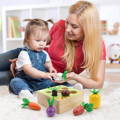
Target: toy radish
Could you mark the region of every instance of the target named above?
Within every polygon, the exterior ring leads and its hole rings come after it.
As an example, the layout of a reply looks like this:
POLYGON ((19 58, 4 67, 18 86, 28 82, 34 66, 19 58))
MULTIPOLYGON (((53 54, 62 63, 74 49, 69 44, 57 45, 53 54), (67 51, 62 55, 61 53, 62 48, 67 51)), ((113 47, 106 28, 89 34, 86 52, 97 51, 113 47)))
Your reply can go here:
POLYGON ((74 110, 73 108, 73 114, 76 116, 82 114, 84 111, 84 107, 81 105, 77 106, 74 110))
POLYGON ((64 71, 64 73, 62 75, 62 79, 67 80, 67 77, 66 77, 68 73, 68 71, 64 71))
POLYGON ((90 91, 93 93, 89 96, 89 103, 93 104, 93 108, 95 108, 95 109, 100 107, 101 98, 99 94, 98 94, 100 90, 94 89, 90 91))
POLYGON ((22 106, 22 108, 30 107, 28 108, 35 110, 40 110, 41 109, 40 105, 34 102, 30 102, 27 98, 23 98, 23 104, 21 104, 22 106))
POLYGON ((48 116, 51 117, 53 117, 55 115, 56 111, 55 107, 53 107, 54 102, 54 98, 53 96, 52 100, 48 99, 48 104, 49 106, 46 111, 48 116))
POLYGON ((81 105, 77 106, 74 110, 73 108, 73 113, 76 117, 76 115, 80 115, 86 110, 88 112, 94 111, 93 110, 93 104, 90 104, 82 102, 81 105))

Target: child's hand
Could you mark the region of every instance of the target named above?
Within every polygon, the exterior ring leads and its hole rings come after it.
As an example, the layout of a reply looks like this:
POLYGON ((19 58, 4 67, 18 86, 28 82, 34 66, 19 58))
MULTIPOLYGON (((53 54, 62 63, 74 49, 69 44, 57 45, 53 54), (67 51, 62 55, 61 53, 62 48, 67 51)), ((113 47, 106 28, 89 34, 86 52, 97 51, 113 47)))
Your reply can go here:
POLYGON ((57 76, 55 76, 54 81, 54 82, 59 83, 63 83, 67 81, 62 78, 62 73, 56 73, 57 76))
POLYGON ((51 80, 51 81, 55 81, 53 79, 57 76, 56 73, 45 73, 44 78, 47 78, 51 80))

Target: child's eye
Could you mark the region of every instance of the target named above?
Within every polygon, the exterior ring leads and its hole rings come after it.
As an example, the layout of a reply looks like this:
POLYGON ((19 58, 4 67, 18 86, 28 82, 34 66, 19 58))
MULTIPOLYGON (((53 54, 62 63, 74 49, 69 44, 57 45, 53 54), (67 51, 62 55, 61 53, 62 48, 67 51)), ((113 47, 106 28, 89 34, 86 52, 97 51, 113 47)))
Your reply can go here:
POLYGON ((43 42, 46 42, 46 40, 43 40, 43 42))
POLYGON ((46 42, 46 40, 35 40, 38 42, 46 42))
POLYGON ((37 40, 35 41, 40 42, 42 40, 37 40))

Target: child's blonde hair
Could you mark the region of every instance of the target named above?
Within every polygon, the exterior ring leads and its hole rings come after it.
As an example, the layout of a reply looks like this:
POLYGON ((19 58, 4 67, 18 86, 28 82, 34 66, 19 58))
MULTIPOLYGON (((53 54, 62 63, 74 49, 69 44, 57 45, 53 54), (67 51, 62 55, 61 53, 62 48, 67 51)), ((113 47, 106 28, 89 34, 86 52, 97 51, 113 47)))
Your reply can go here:
MULTIPOLYGON (((100 24, 99 15, 97 10, 90 2, 84 1, 80 1, 70 7, 69 12, 71 14, 76 14, 81 25, 83 29, 84 34, 83 45, 84 59, 82 68, 87 68, 89 71, 92 78, 96 78, 96 74, 98 69, 99 61, 100 63, 101 49, 101 35, 100 24)), ((75 51, 75 47, 74 42, 69 40, 66 37, 65 40, 65 44, 66 44, 65 48, 65 52, 63 57, 66 61, 67 65, 67 70, 72 71, 73 65, 74 65, 75 51)))
POLYGON ((26 19, 24 20, 29 22, 28 23, 26 27, 25 32, 24 45, 28 44, 29 39, 30 41, 31 36, 35 36, 36 38, 48 40, 46 41, 49 42, 50 38, 48 24, 48 22, 51 22, 52 24, 52 20, 50 19, 46 21, 45 21, 41 19, 26 19))

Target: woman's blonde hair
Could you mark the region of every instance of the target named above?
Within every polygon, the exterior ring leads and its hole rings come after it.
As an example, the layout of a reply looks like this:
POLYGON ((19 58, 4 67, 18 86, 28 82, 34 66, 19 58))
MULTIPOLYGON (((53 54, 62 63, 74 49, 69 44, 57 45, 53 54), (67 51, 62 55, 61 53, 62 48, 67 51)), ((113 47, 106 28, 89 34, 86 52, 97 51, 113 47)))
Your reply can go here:
MULTIPOLYGON (((70 7, 69 12, 71 14, 76 14, 80 23, 84 33, 83 46, 84 59, 82 68, 84 68, 88 70, 92 78, 96 78, 96 74, 98 69, 99 61, 100 63, 101 49, 101 35, 100 24, 99 15, 97 9, 90 2, 84 1, 80 1, 70 7)), ((66 37, 65 40, 65 44, 68 44, 65 47, 65 52, 63 57, 66 61, 67 65, 67 70, 72 71, 73 65, 74 65, 75 53, 75 47, 74 42, 69 40, 66 37)))
POLYGON ((35 18, 37 19, 26 19, 24 20, 29 22, 28 23, 25 30, 24 45, 26 45, 27 44, 28 46, 28 41, 30 40, 31 36, 32 35, 36 37, 37 38, 46 39, 48 43, 50 39, 48 24, 48 22, 51 22, 52 24, 52 20, 50 19, 46 21, 42 20, 43 19, 39 19, 35 18))

